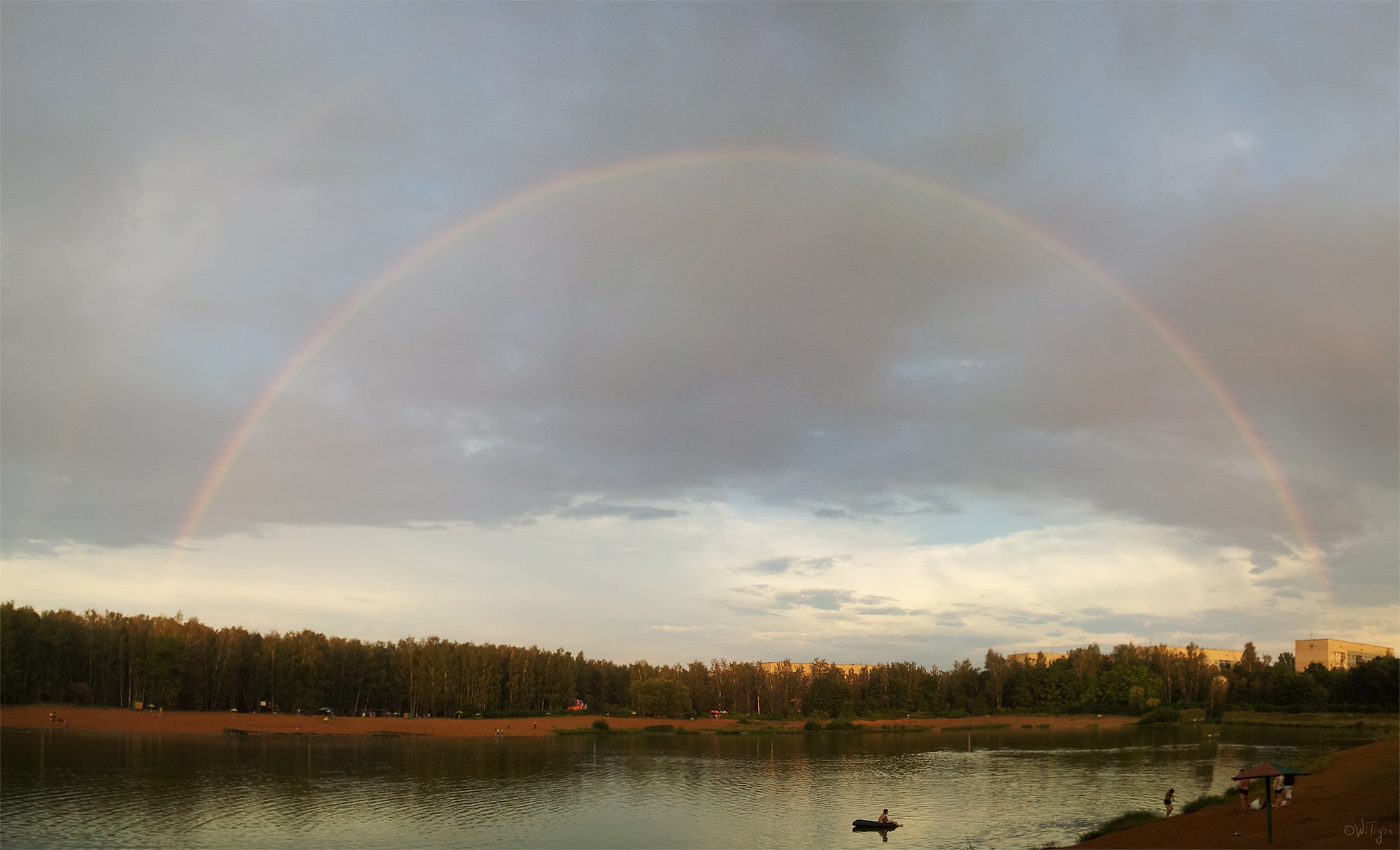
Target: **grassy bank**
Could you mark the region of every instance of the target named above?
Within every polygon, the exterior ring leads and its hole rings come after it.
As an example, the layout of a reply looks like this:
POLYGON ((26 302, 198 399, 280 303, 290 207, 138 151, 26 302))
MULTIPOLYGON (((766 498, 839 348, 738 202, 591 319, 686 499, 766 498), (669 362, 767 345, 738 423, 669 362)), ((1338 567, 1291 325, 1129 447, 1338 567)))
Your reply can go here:
POLYGON ((1230 725, 1254 725, 1299 726, 1331 728, 1355 727, 1383 733, 1400 729, 1400 714, 1327 712, 1293 713, 1246 711, 1229 711, 1224 714, 1222 723, 1230 725))
POLYGON ((1152 812, 1139 810, 1126 813, 1115 818, 1090 831, 1084 833, 1079 836, 1078 840, 1082 842, 1140 826, 1158 819, 1152 812))

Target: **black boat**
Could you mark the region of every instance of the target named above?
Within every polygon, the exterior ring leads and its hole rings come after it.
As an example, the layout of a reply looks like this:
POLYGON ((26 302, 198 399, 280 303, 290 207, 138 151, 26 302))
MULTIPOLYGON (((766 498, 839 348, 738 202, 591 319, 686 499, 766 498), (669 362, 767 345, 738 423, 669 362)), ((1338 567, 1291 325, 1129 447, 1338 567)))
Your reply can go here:
POLYGON ((896 828, 901 825, 894 822, 881 822, 863 819, 858 819, 853 821, 853 830, 886 830, 896 828))

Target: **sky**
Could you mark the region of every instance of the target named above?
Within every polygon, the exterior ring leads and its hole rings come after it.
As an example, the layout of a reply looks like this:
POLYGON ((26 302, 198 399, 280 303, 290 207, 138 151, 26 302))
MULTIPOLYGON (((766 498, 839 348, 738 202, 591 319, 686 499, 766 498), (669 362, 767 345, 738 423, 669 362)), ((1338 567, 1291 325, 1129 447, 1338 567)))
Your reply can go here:
POLYGON ((1400 6, 1391 3, 1027 4, 664 3, 180 4, 0 5, 0 597, 33 607, 193 616, 208 624, 386 640, 411 636, 568 649, 617 661, 792 660, 946 665, 985 654, 1135 642, 1284 651, 1311 635, 1400 645, 1400 6))

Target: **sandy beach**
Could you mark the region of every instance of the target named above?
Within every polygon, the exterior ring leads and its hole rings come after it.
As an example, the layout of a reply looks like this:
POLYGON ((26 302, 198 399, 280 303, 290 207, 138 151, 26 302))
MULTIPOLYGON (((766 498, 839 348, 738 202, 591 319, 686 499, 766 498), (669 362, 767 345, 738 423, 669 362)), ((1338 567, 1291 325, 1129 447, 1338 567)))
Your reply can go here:
MULTIPOLYGON (((626 716, 569 715, 529 718, 380 718, 336 717, 329 719, 311 716, 225 712, 142 711, 114 708, 82 708, 46 705, 0 707, 0 727, 54 728, 48 714, 55 711, 72 729, 201 734, 223 734, 226 728, 256 734, 323 734, 342 735, 395 734, 446 737, 494 737, 498 731, 505 736, 551 735, 557 730, 588 728, 597 719, 605 719, 614 730, 637 729, 662 723, 700 732, 770 728, 801 729, 804 720, 742 723, 734 719, 669 720, 626 716)), ((1136 718, 1085 715, 1070 717, 1002 716, 953 719, 946 718, 857 721, 857 725, 879 729, 883 726, 932 728, 951 732, 995 725, 1018 729, 1026 725, 1057 730, 1123 726, 1136 718)))
POLYGON ((1074 846, 1086 848, 1388 848, 1400 847, 1400 739, 1391 739, 1343 751, 1315 775, 1298 778, 1293 806, 1273 810, 1273 844, 1268 843, 1265 811, 1243 811, 1234 803, 1211 807, 1186 815, 1162 820, 1074 846))

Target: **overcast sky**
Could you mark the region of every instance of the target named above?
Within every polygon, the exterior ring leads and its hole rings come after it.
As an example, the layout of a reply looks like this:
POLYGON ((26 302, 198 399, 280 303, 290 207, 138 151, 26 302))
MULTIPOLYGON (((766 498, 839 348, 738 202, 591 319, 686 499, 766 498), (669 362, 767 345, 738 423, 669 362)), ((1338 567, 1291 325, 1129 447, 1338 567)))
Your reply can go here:
POLYGON ((946 664, 968 655, 1133 641, 1286 651, 1299 636, 1400 643, 1400 59, 1400 8, 1392 3, 1189 4, 9 3, 0 8, 0 515, 4 598, 39 607, 194 615, 209 623, 390 640, 409 635, 566 648, 616 660, 777 659, 946 664))

